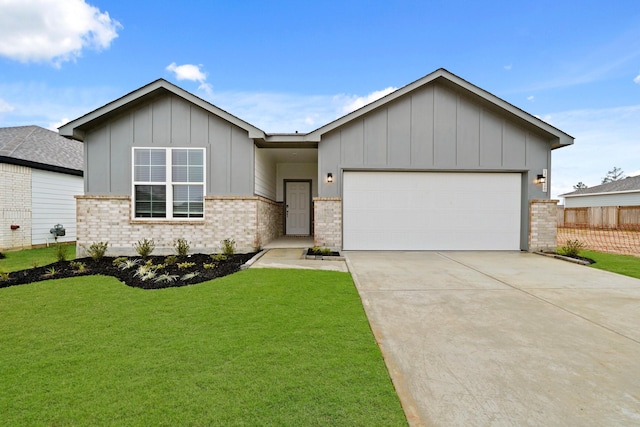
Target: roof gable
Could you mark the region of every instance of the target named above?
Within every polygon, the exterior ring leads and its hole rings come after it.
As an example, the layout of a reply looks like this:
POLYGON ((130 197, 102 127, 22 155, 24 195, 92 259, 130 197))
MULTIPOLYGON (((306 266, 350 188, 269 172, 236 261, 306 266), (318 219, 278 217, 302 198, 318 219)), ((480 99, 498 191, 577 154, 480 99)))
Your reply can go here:
POLYGON ((640 175, 633 177, 628 177, 623 179, 592 187, 578 190, 560 195, 563 197, 570 197, 594 195, 615 193, 628 192, 640 192, 640 175))
POLYGON ((332 122, 313 131, 306 135, 305 140, 319 141, 321 136, 354 120, 418 89, 434 82, 439 82, 455 89, 464 91, 469 96, 481 102, 487 103, 518 120, 534 127, 548 136, 553 140, 552 149, 573 144, 573 137, 530 114, 455 75, 446 70, 441 68, 432 73, 417 80, 359 109, 337 119, 332 122))
POLYGON ((163 79, 159 79, 132 92, 58 128, 60 135, 78 140, 83 141, 86 130, 122 112, 163 94, 170 93, 182 98, 225 120, 247 131, 250 138, 265 139, 265 133, 258 128, 248 123, 193 94, 182 89, 163 79))
POLYGON ((26 126, 0 128, 0 160, 7 163, 16 164, 35 168, 79 175, 83 170, 83 145, 79 142, 70 140, 61 136, 57 133, 34 125, 26 126))

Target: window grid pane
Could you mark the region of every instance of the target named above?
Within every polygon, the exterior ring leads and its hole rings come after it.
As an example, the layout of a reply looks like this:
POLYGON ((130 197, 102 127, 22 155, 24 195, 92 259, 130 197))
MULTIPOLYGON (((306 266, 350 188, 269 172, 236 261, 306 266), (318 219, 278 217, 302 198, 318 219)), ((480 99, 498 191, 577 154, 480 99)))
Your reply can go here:
POLYGON ((202 218, 204 210, 204 149, 142 149, 134 148, 134 193, 135 203, 134 216, 140 218, 202 218), (173 200, 167 213, 167 194, 168 190, 173 190, 173 200), (166 177, 167 159, 171 159, 171 177, 166 177), (158 185, 144 185, 148 183, 158 183, 158 185))
POLYGON ((173 213, 174 217, 185 217, 190 218, 199 217, 203 217, 203 185, 173 185, 173 213))
POLYGON ((160 218, 166 218, 166 187, 163 185, 137 185, 135 188, 135 217, 160 218))

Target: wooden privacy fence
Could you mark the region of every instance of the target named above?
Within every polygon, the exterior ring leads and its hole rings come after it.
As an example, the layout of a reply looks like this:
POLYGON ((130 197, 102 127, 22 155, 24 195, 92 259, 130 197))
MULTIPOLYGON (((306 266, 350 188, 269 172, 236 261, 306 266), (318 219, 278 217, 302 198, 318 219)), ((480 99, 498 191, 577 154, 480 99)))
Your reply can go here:
POLYGON ((558 209, 557 246, 561 247, 566 245, 568 240, 577 240, 585 245, 585 248, 597 251, 640 256, 640 206, 608 207, 568 208, 558 209))
POLYGON ((558 227, 588 227, 608 229, 631 229, 634 227, 640 227, 640 206, 606 206, 602 207, 562 208, 558 208, 558 227))

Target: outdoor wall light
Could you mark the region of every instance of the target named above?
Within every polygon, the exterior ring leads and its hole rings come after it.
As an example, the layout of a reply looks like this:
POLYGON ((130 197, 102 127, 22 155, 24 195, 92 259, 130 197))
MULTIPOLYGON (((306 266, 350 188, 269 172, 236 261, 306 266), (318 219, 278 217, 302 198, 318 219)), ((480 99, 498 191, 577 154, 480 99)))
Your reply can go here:
POLYGON ((327 181, 328 183, 332 183, 333 181, 333 177, 332 173, 328 173, 327 176, 327 181))
POLYGON ((546 193, 548 189, 547 182, 547 169, 542 169, 542 174, 538 174, 535 182, 542 185, 542 192, 546 193))

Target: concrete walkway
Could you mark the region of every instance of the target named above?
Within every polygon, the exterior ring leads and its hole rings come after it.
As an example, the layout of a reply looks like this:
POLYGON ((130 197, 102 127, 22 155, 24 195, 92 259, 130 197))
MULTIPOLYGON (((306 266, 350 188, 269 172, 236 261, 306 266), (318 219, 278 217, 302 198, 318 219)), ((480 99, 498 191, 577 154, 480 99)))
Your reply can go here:
POLYGON ((280 248, 268 249, 264 255, 254 262, 251 268, 295 268, 304 269, 327 270, 333 271, 348 272, 345 261, 336 261, 308 260, 304 258, 304 253, 309 246, 303 248, 280 248))
POLYGON ((368 317, 411 425, 460 426, 589 426, 640 425, 640 280, 537 255, 518 252, 346 252, 347 262, 356 282, 368 317))

